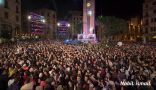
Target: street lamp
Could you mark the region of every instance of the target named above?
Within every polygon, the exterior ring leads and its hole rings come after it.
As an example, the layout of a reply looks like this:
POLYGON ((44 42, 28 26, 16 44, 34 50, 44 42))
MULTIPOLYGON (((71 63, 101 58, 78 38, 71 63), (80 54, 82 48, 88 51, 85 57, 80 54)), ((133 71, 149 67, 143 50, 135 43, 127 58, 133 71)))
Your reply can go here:
POLYGON ((45 23, 47 21, 44 19, 42 19, 42 22, 45 23))
POLYGON ((30 15, 26 18, 28 18, 29 21, 32 17, 30 15))
POLYGON ((68 23, 67 26, 68 27, 72 26, 68 23))
POLYGON ((60 26, 60 23, 57 23, 57 26, 60 26))

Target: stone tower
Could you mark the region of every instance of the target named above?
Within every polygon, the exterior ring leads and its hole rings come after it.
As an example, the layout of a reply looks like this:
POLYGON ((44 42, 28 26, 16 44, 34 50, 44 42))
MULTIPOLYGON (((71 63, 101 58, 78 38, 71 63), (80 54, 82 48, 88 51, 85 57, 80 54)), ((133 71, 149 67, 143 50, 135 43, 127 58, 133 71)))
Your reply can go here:
POLYGON ((83 33, 82 34, 78 34, 78 40, 84 42, 89 42, 87 41, 95 42, 96 41, 95 28, 95 0, 83 0, 83 33))
POLYGON ((83 0, 83 34, 87 35, 90 34, 94 34, 95 30, 94 32, 95 28, 95 0, 83 0))

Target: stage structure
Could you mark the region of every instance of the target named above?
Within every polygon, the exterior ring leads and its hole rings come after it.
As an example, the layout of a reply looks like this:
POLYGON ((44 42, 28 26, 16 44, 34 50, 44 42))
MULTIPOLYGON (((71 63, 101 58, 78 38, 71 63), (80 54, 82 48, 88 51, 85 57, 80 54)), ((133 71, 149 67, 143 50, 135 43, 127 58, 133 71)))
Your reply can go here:
POLYGON ((78 34, 78 40, 80 41, 82 41, 87 42, 85 41, 89 42, 87 41, 95 42, 96 41, 95 26, 95 0, 83 0, 83 33, 82 34, 78 34))
POLYGON ((59 21, 57 24, 57 38, 63 40, 68 39, 69 36, 70 24, 68 21, 59 21))
POLYGON ((40 15, 33 12, 31 12, 27 15, 29 16, 27 17, 29 22, 29 26, 31 31, 30 31, 32 34, 39 35, 45 34, 45 23, 46 25, 45 21, 45 17, 40 15))

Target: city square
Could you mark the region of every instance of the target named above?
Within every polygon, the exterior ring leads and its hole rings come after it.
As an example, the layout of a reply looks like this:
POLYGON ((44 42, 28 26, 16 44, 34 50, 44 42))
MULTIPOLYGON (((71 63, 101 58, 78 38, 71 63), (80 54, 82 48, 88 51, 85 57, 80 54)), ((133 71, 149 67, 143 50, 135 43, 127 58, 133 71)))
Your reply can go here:
POLYGON ((141 1, 129 0, 125 1, 119 0, 120 1, 96 0, 22 0, 0 0, 0 90, 156 90, 156 18, 156 0, 147 0, 141 1))

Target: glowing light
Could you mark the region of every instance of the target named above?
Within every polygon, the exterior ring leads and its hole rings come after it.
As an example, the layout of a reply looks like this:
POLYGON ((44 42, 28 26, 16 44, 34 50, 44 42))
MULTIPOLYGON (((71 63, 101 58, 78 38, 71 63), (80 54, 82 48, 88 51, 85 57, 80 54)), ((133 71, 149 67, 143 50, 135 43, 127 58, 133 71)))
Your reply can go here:
POLYGON ((90 33, 93 33, 93 28, 91 26, 90 31, 90 33))
POLYGON ((92 11, 90 10, 86 13, 90 16, 92 16, 92 11))
POLYGON ((69 42, 68 38, 66 41, 67 42, 69 42))
POLYGON ((57 23, 57 26, 60 26, 60 23, 57 23))
POLYGON ((153 36, 153 39, 156 39, 156 36, 153 36))
POLYGON ((34 37, 37 39, 40 37, 36 36, 34 37))
POLYGON ((42 21, 44 24, 46 22, 44 18, 42 21))
POLYGON ((67 24, 68 27, 70 27, 70 24, 67 24))
POLYGON ((29 21, 31 18, 31 16, 28 16, 29 21))
POLYGON ((90 7, 91 5, 91 3, 87 3, 87 7, 90 7))

